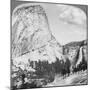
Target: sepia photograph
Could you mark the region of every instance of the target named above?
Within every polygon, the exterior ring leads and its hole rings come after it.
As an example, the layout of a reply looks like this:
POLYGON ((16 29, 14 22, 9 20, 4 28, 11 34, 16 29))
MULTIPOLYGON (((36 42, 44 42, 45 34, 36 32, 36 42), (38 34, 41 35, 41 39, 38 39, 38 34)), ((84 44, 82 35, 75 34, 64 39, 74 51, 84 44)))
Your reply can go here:
POLYGON ((72 4, 48 2, 41 2, 17 0, 11 0, 11 59, 10 57, 11 65, 11 69, 10 67, 11 75, 10 77, 11 81, 11 90, 23 89, 40 88, 64 87, 69 86, 73 86, 88 85, 88 5, 78 4, 72 4))

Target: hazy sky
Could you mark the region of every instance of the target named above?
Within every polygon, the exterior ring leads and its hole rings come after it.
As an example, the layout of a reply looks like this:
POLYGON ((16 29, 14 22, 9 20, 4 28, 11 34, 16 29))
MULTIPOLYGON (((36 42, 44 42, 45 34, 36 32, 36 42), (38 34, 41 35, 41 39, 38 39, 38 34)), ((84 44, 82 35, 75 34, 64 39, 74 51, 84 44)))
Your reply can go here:
MULTIPOLYGON (((40 5, 45 9, 46 15, 47 15, 50 28, 50 29, 52 32, 52 33, 55 37, 57 41, 61 44, 65 44, 72 41, 78 41, 83 40, 87 38, 87 15, 86 17, 87 12, 85 7, 87 6, 74 5, 76 6, 71 5, 67 5, 69 6, 65 5, 63 6, 62 4, 58 4, 42 3, 32 3, 28 2, 33 5, 33 4, 40 5)), ((29 3, 27 2, 18 1, 15 3, 12 2, 12 10, 11 8, 12 12, 14 8, 19 5, 25 3, 29 3)))

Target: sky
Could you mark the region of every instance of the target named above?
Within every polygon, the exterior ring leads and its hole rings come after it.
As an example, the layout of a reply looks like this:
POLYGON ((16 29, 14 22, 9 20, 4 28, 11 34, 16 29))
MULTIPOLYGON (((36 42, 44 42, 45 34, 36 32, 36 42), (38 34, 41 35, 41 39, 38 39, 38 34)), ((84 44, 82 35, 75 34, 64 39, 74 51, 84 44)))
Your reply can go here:
POLYGON ((62 45, 66 44, 73 41, 79 41, 87 39, 87 6, 83 5, 65 5, 61 4, 45 3, 32 3, 28 2, 16 1, 17 2, 12 2, 12 6, 11 11, 12 13, 13 9, 19 5, 27 3, 30 3, 31 5, 35 4, 37 5, 41 5, 44 9, 46 13, 48 20, 50 29, 52 33, 58 42, 62 45))

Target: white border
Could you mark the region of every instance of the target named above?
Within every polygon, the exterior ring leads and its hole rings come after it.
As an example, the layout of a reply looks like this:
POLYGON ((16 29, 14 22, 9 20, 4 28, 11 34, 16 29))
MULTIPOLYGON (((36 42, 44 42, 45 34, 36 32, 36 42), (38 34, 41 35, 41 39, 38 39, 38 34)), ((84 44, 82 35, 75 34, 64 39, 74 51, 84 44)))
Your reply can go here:
POLYGON ((40 2, 38 1, 43 2, 51 2, 58 3, 62 3, 75 4, 88 4, 88 0, 16 0, 19 1, 35 1, 40 2))

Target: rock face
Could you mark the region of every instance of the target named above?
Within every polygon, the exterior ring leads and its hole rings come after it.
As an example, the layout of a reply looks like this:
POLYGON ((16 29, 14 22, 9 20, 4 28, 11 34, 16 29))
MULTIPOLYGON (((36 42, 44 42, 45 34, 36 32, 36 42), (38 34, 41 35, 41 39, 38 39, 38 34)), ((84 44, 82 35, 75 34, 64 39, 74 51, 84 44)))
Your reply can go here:
POLYGON ((55 61, 57 56, 58 57, 61 58, 62 47, 61 47, 52 34, 50 30, 47 17, 45 12, 43 8, 39 5, 34 5, 30 6, 22 6, 17 8, 13 11, 12 18, 12 58, 14 62, 15 63, 23 61, 24 63, 28 63, 28 59, 33 60, 31 61, 44 60, 48 60, 50 63, 55 61))
POLYGON ((14 55, 15 56, 21 55, 22 54, 28 51, 33 50, 34 50, 41 47, 42 46, 43 46, 49 41, 52 39, 52 36, 49 30, 49 28, 47 18, 45 12, 42 7, 37 5, 38 6, 30 6, 18 8, 17 10, 13 12, 12 21, 14 22, 12 26, 12 52, 14 55))
POLYGON ((73 66, 74 67, 78 67, 76 66, 78 65, 82 62, 83 58, 87 63, 88 57, 87 59, 88 55, 87 57, 88 53, 87 50, 88 52, 87 47, 87 40, 82 40, 84 41, 76 42, 72 42, 67 44, 63 46, 63 55, 67 57, 67 59, 68 57, 71 63, 71 70, 73 66))

